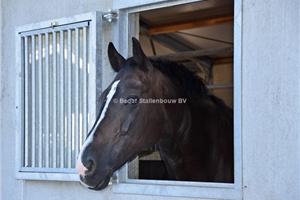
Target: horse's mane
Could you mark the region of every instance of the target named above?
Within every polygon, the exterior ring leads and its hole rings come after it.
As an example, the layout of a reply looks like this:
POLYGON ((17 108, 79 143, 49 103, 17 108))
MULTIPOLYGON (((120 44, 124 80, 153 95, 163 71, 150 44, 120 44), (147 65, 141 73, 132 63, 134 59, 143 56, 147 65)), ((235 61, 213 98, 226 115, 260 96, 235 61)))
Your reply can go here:
POLYGON ((202 79, 193 72, 188 69, 183 65, 175 62, 164 59, 150 59, 151 62, 153 66, 169 78, 178 87, 182 89, 181 91, 184 91, 187 98, 191 98, 196 96, 200 96, 207 95, 209 94, 208 90, 204 83, 202 79))

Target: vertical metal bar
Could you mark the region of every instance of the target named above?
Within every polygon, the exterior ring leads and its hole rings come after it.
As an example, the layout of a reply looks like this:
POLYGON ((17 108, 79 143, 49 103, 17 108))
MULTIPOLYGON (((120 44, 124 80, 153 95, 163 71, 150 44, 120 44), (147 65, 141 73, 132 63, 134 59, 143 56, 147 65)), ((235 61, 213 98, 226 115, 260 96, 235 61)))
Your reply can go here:
POLYGON ((60 84, 60 123, 61 123, 60 126, 60 167, 63 168, 64 166, 64 123, 65 125, 64 120, 64 32, 62 31, 60 31, 60 78, 59 76, 60 84))
POLYGON ((42 99, 43 98, 42 91, 42 51, 42 36, 40 33, 38 36, 38 85, 37 83, 38 89, 38 109, 39 117, 38 124, 38 128, 39 134, 38 132, 39 137, 38 148, 38 156, 39 154, 38 165, 40 167, 42 167, 42 149, 43 151, 42 144, 42 138, 43 132, 42 127, 43 129, 43 122, 42 124, 43 118, 42 99))
POLYGON ((45 108, 45 144, 46 148, 45 152, 45 166, 47 167, 51 166, 49 164, 50 142, 49 137, 50 139, 49 120, 50 109, 49 102, 49 75, 50 77, 49 72, 49 33, 46 33, 45 38, 45 108))
POLYGON ((29 110, 29 104, 28 100, 29 90, 29 68, 28 70, 29 65, 29 61, 28 56, 29 58, 28 45, 28 38, 29 37, 25 36, 24 41, 24 64, 25 82, 25 123, 25 127, 24 134, 25 132, 25 137, 24 162, 24 166, 27 167, 29 166, 29 116, 31 112, 29 110))
POLYGON ((88 83, 87 85, 88 80, 87 67, 87 40, 88 42, 87 29, 89 27, 84 27, 83 30, 83 67, 82 65, 83 73, 83 92, 82 90, 83 96, 83 103, 82 101, 83 107, 83 112, 82 116, 83 120, 83 136, 82 141, 84 141, 87 135, 88 131, 88 112, 87 91, 88 83))
POLYGON ((79 93, 79 69, 80 71, 79 62, 80 57, 79 52, 80 45, 79 34, 79 30, 77 27, 75 30, 75 71, 75 78, 74 82, 75 88, 74 92, 75 108, 75 129, 74 131, 75 135, 74 140, 75 138, 75 147, 74 156, 73 160, 75 160, 78 152, 79 146, 79 122, 80 124, 79 117, 79 102, 80 98, 79 93))
POLYGON ((32 75, 31 83, 32 85, 32 93, 31 97, 32 103, 31 109, 32 119, 32 128, 31 132, 32 146, 32 154, 31 167, 36 167, 36 140, 36 134, 35 132, 36 128, 35 123, 36 125, 35 119, 36 121, 35 111, 36 113, 35 108, 36 105, 35 100, 36 96, 35 91, 35 84, 36 86, 35 80, 36 76, 35 61, 35 49, 36 51, 35 44, 35 35, 33 35, 32 38, 32 50, 32 71, 31 69, 32 75))
POLYGON ((57 67, 57 56, 56 58, 57 52, 56 33, 57 32, 52 32, 52 51, 53 55, 52 70, 53 74, 52 75, 53 84, 52 89, 52 106, 53 104, 52 111, 52 143, 53 141, 52 150, 53 154, 52 155, 52 164, 55 169, 57 166, 57 123, 57 116, 56 118, 57 111, 56 107, 57 97, 56 93, 57 89, 56 82, 57 75, 56 71, 57 67))
POLYGON ((71 167, 72 156, 71 158, 72 151, 72 136, 71 138, 72 130, 72 120, 71 122, 72 116, 72 109, 71 105, 72 101, 72 91, 71 93, 72 85, 72 37, 71 30, 68 30, 68 53, 68 78, 67 83, 68 93, 67 97, 68 101, 67 105, 68 107, 67 122, 68 120, 67 137, 68 143, 67 147, 68 151, 68 158, 67 165, 70 169, 71 167))
POLYGON ((64 168, 67 168, 68 166, 68 143, 69 145, 68 138, 68 100, 69 102, 68 95, 68 84, 67 86, 68 80, 68 34, 67 30, 64 34, 64 47, 65 45, 64 54, 64 91, 65 89, 64 96, 64 124, 65 122, 64 131, 64 168))
MULTIPOLYGON (((83 106, 82 101, 83 103, 83 97, 82 93, 83 89, 83 45, 83 28, 79 28, 79 59, 78 57, 79 63, 79 122, 78 143, 78 149, 79 151, 82 143, 83 136, 82 138, 82 124, 82 116, 83 106)), ((77 154, 78 156, 78 153, 77 154)))
POLYGON ((80 111, 79 112, 79 132, 79 150, 83 142, 83 118, 82 120, 83 114, 83 78, 83 28, 81 28, 79 33, 80 43, 79 63, 79 69, 80 67, 79 76, 80 81, 79 82, 79 98, 80 96, 79 107, 80 111))

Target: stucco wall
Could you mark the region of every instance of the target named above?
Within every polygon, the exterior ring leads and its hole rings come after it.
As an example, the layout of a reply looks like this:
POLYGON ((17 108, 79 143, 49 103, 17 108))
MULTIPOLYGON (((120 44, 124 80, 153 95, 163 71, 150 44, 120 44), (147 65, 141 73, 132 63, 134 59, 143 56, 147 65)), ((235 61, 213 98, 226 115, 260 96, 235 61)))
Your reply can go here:
POLYGON ((300 79, 299 58, 299 38, 300 34, 299 29, 299 0, 293 0, 284 1, 280 0, 269 0, 263 1, 245 0, 243 8, 243 87, 243 153, 244 183, 247 187, 244 191, 244 195, 245 199, 279 200, 288 199, 300 199, 299 193, 300 189, 299 184, 299 161, 300 105, 299 81, 300 79))
MULTIPOLYGON (((300 78, 299 63, 300 58, 299 51, 300 42, 299 21, 299 0, 284 1, 280 0, 268 0, 264 1, 244 0, 243 4, 242 81, 242 122, 243 144, 243 161, 244 199, 249 200, 279 200, 284 199, 293 200, 300 199, 300 174, 299 170, 300 152, 300 87, 299 82, 300 78)), ((16 180, 14 175, 15 169, 15 110, 14 106, 15 100, 15 27, 20 25, 97 10, 106 10, 112 6, 112 1, 106 0, 63 0, 42 1, 30 0, 24 1, 16 0, 0 0, 0 6, 2 1, 2 7, 0 11, 0 25, 3 38, 0 31, 0 48, 1 82, 0 103, 0 146, 3 151, 0 158, 2 177, 0 173, 1 182, 0 193, 3 200, 42 200, 110 199, 184 199, 182 198, 175 198, 127 195, 113 194, 110 188, 103 192, 95 192, 86 189, 73 182, 21 181, 16 180)))
POLYGON ((1 104, 2 94, 1 89, 2 91, 2 81, 1 77, 2 59, 2 0, 0 0, 0 200, 2 200, 2 193, 3 195, 2 188, 2 155, 2 145, 1 140, 2 142, 1 126, 2 122, 1 118, 2 108, 1 104))

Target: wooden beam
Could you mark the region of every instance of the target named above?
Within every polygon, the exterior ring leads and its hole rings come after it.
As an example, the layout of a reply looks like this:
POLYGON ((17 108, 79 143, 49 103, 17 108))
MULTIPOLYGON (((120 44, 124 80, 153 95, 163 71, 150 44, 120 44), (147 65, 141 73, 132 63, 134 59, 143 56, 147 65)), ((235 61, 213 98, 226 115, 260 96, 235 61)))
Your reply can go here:
POLYGON ((211 90, 220 89, 233 89, 233 85, 231 84, 214 84, 210 85, 206 85, 207 88, 211 90))
MULTIPOLYGON (((227 57, 223 57, 211 58, 213 61, 212 60, 213 64, 214 65, 229 64, 231 63, 232 65, 233 61, 233 57, 231 56, 227 57)), ((189 60, 181 60, 183 61, 179 61, 179 63, 187 64, 190 63, 194 63, 193 61, 189 60)), ((201 57, 199 59, 201 62, 201 57)))
POLYGON ((198 19, 186 22, 182 22, 158 26, 150 27, 146 33, 146 34, 151 35, 155 35, 165 33, 176 32, 182 30, 190 29, 200 27, 210 26, 220 24, 229 22, 233 21, 233 16, 231 15, 227 15, 223 16, 220 16, 211 18, 203 19, 198 19))
POLYGON ((214 59, 214 65, 218 65, 225 64, 233 63, 233 57, 225 57, 221 58, 218 58, 214 59))
POLYGON ((171 34, 164 34, 151 36, 154 40, 163 45, 175 51, 175 52, 188 51, 194 50, 197 49, 196 47, 184 38, 180 36, 173 33, 169 33, 171 34))
POLYGON ((204 56, 212 56, 216 55, 223 54, 227 55, 232 53, 233 52, 233 48, 231 47, 224 47, 220 48, 216 48, 204 49, 199 50, 187 51, 175 53, 164 55, 154 56, 150 56, 151 59, 165 59, 173 61, 180 61, 189 60, 193 58, 204 56))

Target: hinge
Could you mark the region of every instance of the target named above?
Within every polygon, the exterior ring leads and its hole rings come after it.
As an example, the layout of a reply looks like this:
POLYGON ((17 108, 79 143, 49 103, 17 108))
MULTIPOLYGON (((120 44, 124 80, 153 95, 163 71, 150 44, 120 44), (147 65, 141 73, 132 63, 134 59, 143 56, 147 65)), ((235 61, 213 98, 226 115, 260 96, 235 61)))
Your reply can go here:
POLYGON ((108 12, 103 13, 102 17, 103 17, 104 20, 111 23, 112 22, 118 19, 118 12, 116 11, 112 11, 114 10, 109 9, 108 12))

